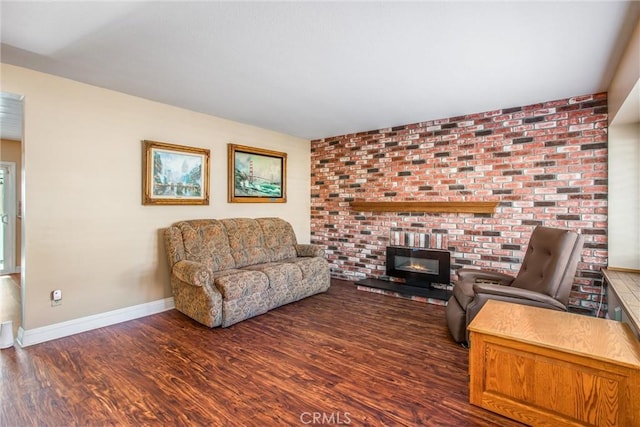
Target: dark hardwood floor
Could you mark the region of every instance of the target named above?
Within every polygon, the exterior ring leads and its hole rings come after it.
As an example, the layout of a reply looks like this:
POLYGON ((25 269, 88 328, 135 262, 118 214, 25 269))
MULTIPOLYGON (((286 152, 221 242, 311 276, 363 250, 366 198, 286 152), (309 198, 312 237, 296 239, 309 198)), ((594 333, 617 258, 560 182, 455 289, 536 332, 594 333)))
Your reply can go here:
POLYGON ((468 351, 451 341, 445 324, 443 307, 356 290, 352 283, 334 280, 330 291, 280 308, 225 329, 209 329, 191 320, 175 310, 25 348, 0 350, 0 426, 134 425, 273 426, 338 425, 371 426, 511 426, 519 424, 469 404, 467 376, 468 351))

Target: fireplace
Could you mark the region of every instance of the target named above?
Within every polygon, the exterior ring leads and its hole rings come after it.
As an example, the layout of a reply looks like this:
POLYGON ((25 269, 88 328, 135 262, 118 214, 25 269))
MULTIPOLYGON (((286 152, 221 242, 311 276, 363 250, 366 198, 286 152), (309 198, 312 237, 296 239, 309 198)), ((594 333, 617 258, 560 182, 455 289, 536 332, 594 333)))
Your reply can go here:
POLYGON ((450 285, 450 253, 445 250, 440 250, 408 247, 388 246, 386 254, 386 275, 390 277, 401 278, 405 279, 406 284, 413 286, 427 288, 431 288, 433 283, 450 285))
POLYGON ((358 289, 369 290, 378 290, 383 293, 413 298, 418 297, 431 303, 443 305, 451 297, 450 274, 450 252, 445 250, 400 246, 388 246, 386 254, 386 278, 367 278, 357 282, 358 289))

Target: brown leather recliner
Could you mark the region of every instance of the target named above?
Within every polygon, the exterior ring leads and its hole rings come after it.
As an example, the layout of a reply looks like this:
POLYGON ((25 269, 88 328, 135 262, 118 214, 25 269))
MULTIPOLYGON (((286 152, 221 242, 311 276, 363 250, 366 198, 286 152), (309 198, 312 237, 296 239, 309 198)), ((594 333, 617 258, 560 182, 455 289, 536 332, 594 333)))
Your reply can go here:
POLYGON ((454 284, 453 292, 446 307, 446 320, 452 336, 456 342, 463 343, 468 341, 467 326, 480 310, 487 300, 492 299, 558 310, 567 310, 567 304, 583 245, 583 235, 568 230, 538 226, 532 233, 520 270, 516 277, 501 273, 484 270, 465 268, 458 270, 458 281, 454 284))

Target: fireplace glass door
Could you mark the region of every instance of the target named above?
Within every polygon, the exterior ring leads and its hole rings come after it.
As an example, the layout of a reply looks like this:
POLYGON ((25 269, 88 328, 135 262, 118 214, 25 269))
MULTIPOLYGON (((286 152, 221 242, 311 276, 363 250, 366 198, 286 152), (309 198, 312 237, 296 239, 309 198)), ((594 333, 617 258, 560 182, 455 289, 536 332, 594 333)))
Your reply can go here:
POLYGON ((439 261, 436 259, 426 259, 395 255, 394 260, 395 269, 410 272, 437 275, 439 274, 439 261))

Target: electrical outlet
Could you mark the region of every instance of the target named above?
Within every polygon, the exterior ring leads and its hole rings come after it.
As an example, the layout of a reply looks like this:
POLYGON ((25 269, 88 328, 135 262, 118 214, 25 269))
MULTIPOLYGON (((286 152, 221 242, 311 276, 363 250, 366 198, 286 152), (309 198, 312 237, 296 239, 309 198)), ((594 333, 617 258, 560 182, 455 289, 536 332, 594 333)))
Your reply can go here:
POLYGON ((62 303, 62 294, 61 290, 55 290, 51 292, 51 305, 52 307, 61 305, 62 303))

